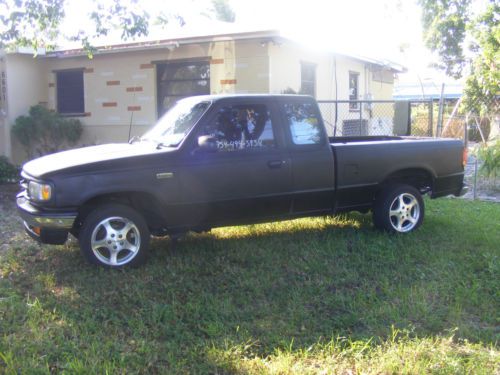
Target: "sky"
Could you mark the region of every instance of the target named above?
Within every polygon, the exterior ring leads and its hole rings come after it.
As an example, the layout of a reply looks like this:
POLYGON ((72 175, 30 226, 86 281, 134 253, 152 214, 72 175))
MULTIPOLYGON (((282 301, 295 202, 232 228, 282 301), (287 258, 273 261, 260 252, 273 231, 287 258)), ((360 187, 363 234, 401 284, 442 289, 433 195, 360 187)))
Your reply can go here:
MULTIPOLYGON (((408 74, 401 75, 400 81, 431 80, 441 83, 446 77, 427 66, 433 61, 433 55, 424 47, 422 39, 421 12, 416 0, 290 0, 286 1, 272 0, 230 0, 230 4, 236 13, 236 23, 243 28, 254 29, 278 29, 284 34, 312 48, 332 50, 358 55, 390 60, 404 65, 408 70, 408 74)), ((144 9, 153 16, 161 12, 168 14, 175 13, 182 15, 186 20, 185 28, 200 28, 202 33, 204 23, 201 14, 210 9, 210 0, 141 0, 135 5, 144 9)), ((93 8, 93 0, 67 0, 67 18, 65 26, 68 30, 75 27, 85 28, 86 21, 83 15, 93 8)), ((178 27, 173 24, 167 27, 178 27)))

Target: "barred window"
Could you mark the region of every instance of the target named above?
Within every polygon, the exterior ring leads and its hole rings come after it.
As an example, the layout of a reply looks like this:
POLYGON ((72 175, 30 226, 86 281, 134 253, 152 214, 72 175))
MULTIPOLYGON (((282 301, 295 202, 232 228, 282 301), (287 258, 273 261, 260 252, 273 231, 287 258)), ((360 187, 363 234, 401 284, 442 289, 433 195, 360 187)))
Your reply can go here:
POLYGON ((205 95, 210 93, 210 66, 208 61, 185 61, 183 62, 173 62, 157 64, 157 79, 158 117, 161 117, 174 103, 183 98, 198 95, 205 95))

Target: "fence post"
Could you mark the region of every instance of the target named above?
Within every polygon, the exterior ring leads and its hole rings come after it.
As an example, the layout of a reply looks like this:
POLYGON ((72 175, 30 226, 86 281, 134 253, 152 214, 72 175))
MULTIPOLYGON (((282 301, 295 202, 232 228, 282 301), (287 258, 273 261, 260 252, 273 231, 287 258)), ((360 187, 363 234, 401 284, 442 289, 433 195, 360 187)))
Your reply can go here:
POLYGON ((465 117, 464 130, 464 147, 467 148, 468 146, 468 127, 469 113, 467 112, 465 117))
POLYGON ((336 99, 335 104, 335 113, 334 122, 335 120, 334 127, 334 137, 336 137, 337 126, 338 116, 338 102, 336 99))
POLYGON ((363 120, 362 115, 363 107, 362 109, 362 104, 363 103, 359 102, 359 131, 359 135, 362 136, 362 122, 363 120))
POLYGON ((476 200, 477 198, 477 183, 478 165, 478 160, 476 156, 474 159, 474 180, 473 195, 473 199, 476 200))
POLYGON ((441 93, 439 103, 437 126, 436 136, 440 137, 442 133, 443 111, 444 113, 444 89, 445 85, 443 82, 441 88, 441 93))
POLYGON ((433 136, 433 101, 434 100, 430 99, 429 104, 429 113, 428 118, 429 116, 428 132, 428 136, 431 137, 433 136))
POLYGON ((411 103, 409 100, 407 103, 408 107, 408 111, 407 128, 407 136, 411 136, 412 129, 411 118, 411 103))

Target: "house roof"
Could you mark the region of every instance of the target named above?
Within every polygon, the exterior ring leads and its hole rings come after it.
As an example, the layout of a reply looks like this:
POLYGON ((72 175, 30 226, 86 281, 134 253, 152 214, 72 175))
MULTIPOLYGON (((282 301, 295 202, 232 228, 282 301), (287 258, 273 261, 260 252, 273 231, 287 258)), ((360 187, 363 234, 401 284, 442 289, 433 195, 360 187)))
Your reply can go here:
MULTIPOLYGON (((136 37, 133 41, 124 43, 118 31, 112 33, 104 38, 95 39, 90 41, 92 45, 96 46, 96 54, 102 54, 132 51, 137 51, 155 48, 167 48, 172 49, 184 45, 222 41, 253 39, 261 39, 265 41, 300 43, 292 38, 283 34, 279 29, 269 29, 255 30, 236 24, 204 19, 196 20, 196 27, 176 27, 152 26, 147 36, 136 37)), ((367 63, 388 68, 399 73, 406 71, 405 67, 389 60, 362 56, 331 49, 326 51, 331 54, 345 56, 367 63)), ((66 42, 54 51, 45 53, 45 56, 62 58, 69 57, 86 56, 87 53, 78 42, 66 42)))
MULTIPOLYGON (((441 84, 437 84, 434 82, 424 82, 420 83, 396 84, 393 91, 393 99, 400 100, 425 99, 439 99, 441 96, 441 84)), ((459 82, 446 82, 444 85, 443 98, 448 99, 457 99, 461 97, 463 90, 463 84, 459 82)))

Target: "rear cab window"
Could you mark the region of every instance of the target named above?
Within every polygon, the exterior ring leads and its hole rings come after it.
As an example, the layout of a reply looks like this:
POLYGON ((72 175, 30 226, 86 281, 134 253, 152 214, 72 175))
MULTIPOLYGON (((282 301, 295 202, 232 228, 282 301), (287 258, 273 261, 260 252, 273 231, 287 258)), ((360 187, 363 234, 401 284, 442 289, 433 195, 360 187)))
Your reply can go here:
POLYGON ((285 121, 285 125, 289 134, 293 146, 306 146, 323 145, 325 141, 325 136, 322 121, 317 108, 315 104, 305 101, 295 101, 285 102, 281 105, 285 121))

